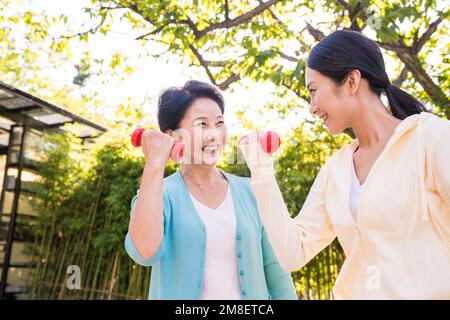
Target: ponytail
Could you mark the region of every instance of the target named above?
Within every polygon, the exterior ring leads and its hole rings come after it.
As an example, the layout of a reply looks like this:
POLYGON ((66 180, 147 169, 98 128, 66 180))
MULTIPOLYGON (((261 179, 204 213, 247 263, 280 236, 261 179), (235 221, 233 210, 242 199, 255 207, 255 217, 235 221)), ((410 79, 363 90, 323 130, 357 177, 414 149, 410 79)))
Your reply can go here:
POLYGON ((386 88, 385 91, 388 101, 390 110, 393 116, 397 118, 402 120, 409 116, 414 114, 418 114, 422 112, 429 112, 426 108, 422 103, 412 96, 393 84, 389 84, 386 88))

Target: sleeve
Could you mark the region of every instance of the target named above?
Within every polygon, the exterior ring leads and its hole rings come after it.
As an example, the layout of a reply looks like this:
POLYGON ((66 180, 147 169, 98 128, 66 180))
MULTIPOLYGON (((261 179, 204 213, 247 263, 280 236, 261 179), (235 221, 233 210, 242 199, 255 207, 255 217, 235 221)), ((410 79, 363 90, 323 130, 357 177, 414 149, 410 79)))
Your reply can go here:
POLYGON ((321 169, 311 188, 306 200, 299 214, 293 220, 289 213, 276 180, 273 169, 273 161, 269 165, 253 166, 251 186, 256 199, 260 216, 276 255, 283 269, 287 271, 293 271, 302 267, 335 239, 336 235, 331 223, 326 209, 324 192, 327 176, 327 163, 321 169))
MULTIPOLYGON (((165 246, 166 231, 167 229, 168 214, 170 211, 170 203, 165 191, 164 190, 163 199, 163 211, 164 235, 159 247, 155 254, 149 258, 145 258, 140 255, 135 246, 128 231, 125 238, 125 248, 128 255, 138 264, 144 266, 152 266, 162 258, 165 252, 166 247, 165 246)), ((130 215, 133 214, 133 209, 139 194, 139 188, 136 194, 132 199, 131 204, 131 210, 130 215)))
POLYGON ((264 269, 266 281, 271 299, 276 300, 298 300, 293 280, 291 274, 283 269, 280 265, 278 261, 271 245, 264 227, 262 229, 262 241, 263 259, 264 269))
POLYGON ((450 207, 450 141, 449 143, 450 135, 450 121, 438 118, 439 117, 433 117, 433 121, 427 126, 427 133, 425 142, 429 149, 429 156, 431 163, 431 167, 434 181, 435 181, 436 188, 439 194, 448 207, 450 207))

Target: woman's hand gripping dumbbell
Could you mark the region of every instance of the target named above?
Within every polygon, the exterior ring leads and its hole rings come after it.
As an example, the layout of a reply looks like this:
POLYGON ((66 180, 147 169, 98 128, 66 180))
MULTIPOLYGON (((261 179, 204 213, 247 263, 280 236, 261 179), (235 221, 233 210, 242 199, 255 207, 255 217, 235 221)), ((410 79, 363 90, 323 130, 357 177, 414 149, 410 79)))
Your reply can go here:
MULTIPOLYGON (((273 131, 265 131, 256 133, 258 142, 261 148, 265 153, 270 154, 278 150, 280 143, 280 139, 277 133, 273 131)), ((171 140, 173 142, 170 154, 171 161, 178 162, 182 158, 184 151, 184 145, 180 142, 171 140)), ((146 129, 140 128, 136 128, 131 137, 131 142, 134 147, 140 147, 142 144, 142 137, 146 129)), ((251 134, 240 137, 238 144, 244 143, 245 144, 250 142, 252 136, 251 134)), ((172 139, 168 135, 153 130, 149 132, 149 136, 154 135, 158 135, 162 137, 167 136, 166 139, 172 139)), ((145 149, 143 154, 146 154, 145 149)), ((153 140, 155 138, 148 138, 153 140)))
MULTIPOLYGON (((264 152, 270 154, 275 152, 279 149, 281 141, 279 136, 276 132, 272 131, 265 131, 261 132, 256 132, 252 134, 255 135, 259 144, 264 152)), ((245 143, 249 143, 252 137, 250 133, 249 135, 245 135, 241 137, 238 143, 238 145, 242 143, 247 144, 245 143)))
POLYGON ((244 136, 239 140, 238 145, 245 159, 245 161, 250 170, 253 177, 271 175, 273 175, 273 159, 270 155, 279 149, 281 143, 278 134, 273 131, 265 131, 263 132, 253 132, 244 136))
MULTIPOLYGON (((168 158, 164 156, 164 150, 168 150, 168 146, 171 145, 170 154, 170 159, 175 162, 179 162, 183 156, 184 151, 184 147, 182 143, 178 141, 175 141, 168 135, 156 130, 146 130, 142 128, 136 128, 131 137, 131 142, 134 147, 138 147, 142 146, 143 151, 146 157, 153 158, 151 157, 161 158, 161 162, 168 158)), ((165 166, 165 162, 161 165, 165 166)))

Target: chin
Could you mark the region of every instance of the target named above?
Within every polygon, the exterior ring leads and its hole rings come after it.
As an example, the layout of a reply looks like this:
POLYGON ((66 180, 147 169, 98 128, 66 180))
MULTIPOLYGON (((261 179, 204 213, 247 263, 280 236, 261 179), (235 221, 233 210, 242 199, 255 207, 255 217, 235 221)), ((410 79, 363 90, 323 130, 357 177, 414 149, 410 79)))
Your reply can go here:
POLYGON ((218 161, 215 159, 204 159, 204 160, 202 164, 202 165, 206 166, 210 166, 213 167, 220 161, 218 161))
POLYGON ((343 131, 344 130, 339 128, 335 128, 332 126, 328 127, 327 125, 327 130, 331 136, 336 136, 342 133, 343 131))
POLYGON ((220 162, 221 156, 222 155, 218 155, 214 156, 203 156, 202 161, 202 163, 203 165, 214 166, 219 162, 220 162))

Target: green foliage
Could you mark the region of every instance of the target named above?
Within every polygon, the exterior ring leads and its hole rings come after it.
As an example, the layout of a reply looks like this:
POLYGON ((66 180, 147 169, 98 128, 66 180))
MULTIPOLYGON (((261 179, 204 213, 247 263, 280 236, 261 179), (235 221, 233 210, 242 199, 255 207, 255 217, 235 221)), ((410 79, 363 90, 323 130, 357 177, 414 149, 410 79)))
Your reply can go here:
MULTIPOLYGON (((391 76, 392 81, 396 80, 405 66, 408 71, 404 80, 400 78, 399 83, 432 106, 436 113, 450 116, 448 60, 446 56, 449 44, 448 32, 450 12, 444 2, 431 0, 395 1, 350 0, 342 1, 261 1, 257 2, 237 1, 151 1, 143 0, 131 2, 125 0, 121 1, 102 0, 93 1, 92 11, 106 6, 131 9, 131 13, 125 10, 122 17, 134 25, 137 38, 141 40, 152 40, 166 45, 168 52, 188 59, 194 64, 204 68, 212 82, 224 89, 239 79, 248 78, 254 81, 270 81, 279 86, 283 86, 294 92, 300 98, 308 100, 304 85, 305 61, 310 48, 322 37, 335 30, 345 28, 360 31, 377 41, 394 62, 400 65, 391 76), (433 56, 438 65, 427 59, 419 58, 433 56)), ((288 103, 281 108, 288 108, 288 103)))
MULTIPOLYGON (((95 144, 88 146, 82 145, 80 140, 66 134, 46 135, 40 149, 45 158, 45 165, 40 167, 39 174, 43 177, 43 181, 36 189, 38 200, 34 204, 41 214, 35 232, 36 240, 30 249, 33 259, 37 266, 33 273, 33 298, 80 298, 84 299, 101 298, 146 298, 148 289, 149 272, 131 262, 124 250, 123 243, 128 226, 131 200, 139 187, 143 166, 143 158, 136 155, 137 150, 130 150, 130 145, 123 132, 119 134, 108 132, 95 144), (66 270, 69 265, 78 265, 81 269, 83 290, 74 292, 65 289, 66 270)), ((174 166, 167 166, 166 175, 174 172, 174 166)))

